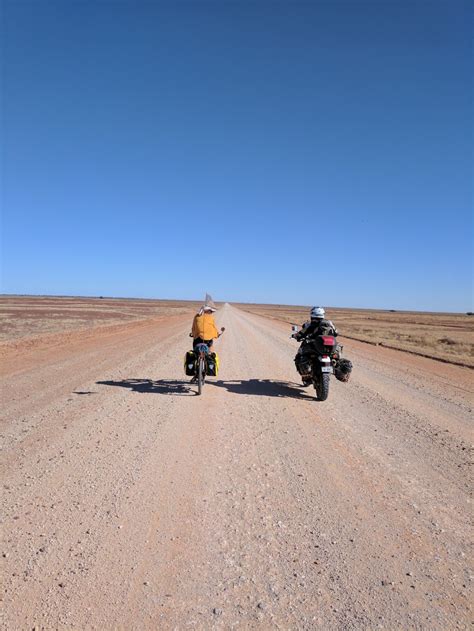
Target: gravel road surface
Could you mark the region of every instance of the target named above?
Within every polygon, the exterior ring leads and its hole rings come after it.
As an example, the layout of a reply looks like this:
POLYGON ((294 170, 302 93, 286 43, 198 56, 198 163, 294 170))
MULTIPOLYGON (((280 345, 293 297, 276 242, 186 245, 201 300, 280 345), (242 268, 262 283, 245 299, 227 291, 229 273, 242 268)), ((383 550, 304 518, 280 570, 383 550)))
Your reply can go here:
POLYGON ((329 400, 317 403, 312 389, 301 387, 292 363, 297 347, 288 326, 226 305, 217 314, 217 322, 228 330, 215 346, 222 360, 219 376, 208 381, 200 398, 183 374, 182 358, 189 345, 190 317, 179 316, 112 335, 100 334, 84 343, 37 351, 4 362, 2 384, 3 629, 51 629, 144 630, 193 629, 466 629, 471 626, 472 580, 469 445, 472 438, 472 371, 356 342, 345 343, 345 355, 354 362, 353 379, 346 385, 332 379, 329 400))

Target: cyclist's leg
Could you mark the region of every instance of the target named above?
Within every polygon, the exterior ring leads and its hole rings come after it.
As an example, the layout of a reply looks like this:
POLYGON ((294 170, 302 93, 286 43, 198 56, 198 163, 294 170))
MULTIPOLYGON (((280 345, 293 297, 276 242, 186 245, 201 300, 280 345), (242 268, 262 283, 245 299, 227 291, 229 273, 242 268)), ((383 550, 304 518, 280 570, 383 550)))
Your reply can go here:
POLYGON ((197 345, 204 342, 205 343, 206 343, 202 338, 198 337, 193 339, 193 349, 195 349, 196 345, 197 345))
MULTIPOLYGON (((197 345, 204 342, 204 341, 202 338, 198 337, 193 339, 193 349, 195 349, 197 345)), ((197 381, 197 375, 194 375, 190 381, 190 383, 196 383, 197 381)), ((196 362, 196 367, 197 365, 197 360, 196 362)))
POLYGON ((209 340, 203 340, 204 344, 208 347, 208 351, 205 356, 204 361, 204 368, 203 381, 204 381, 207 374, 207 367, 208 359, 209 355, 212 355, 212 351, 211 349, 213 342, 212 338, 209 340))

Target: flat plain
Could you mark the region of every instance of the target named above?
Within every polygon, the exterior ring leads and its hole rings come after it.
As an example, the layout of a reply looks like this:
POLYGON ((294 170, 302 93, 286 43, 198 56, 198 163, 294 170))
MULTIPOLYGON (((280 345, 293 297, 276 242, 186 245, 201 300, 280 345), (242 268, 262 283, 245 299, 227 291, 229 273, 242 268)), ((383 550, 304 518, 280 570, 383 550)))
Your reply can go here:
MULTIPOLYGON (((216 322, 227 329, 215 346, 222 362, 218 377, 208 379, 201 397, 183 373, 183 355, 190 348, 189 330, 198 303, 52 299, 26 300, 16 299, 16 324, 1 345, 2 531, 3 629, 141 630, 214 629, 391 630, 467 630, 472 623, 473 575, 469 553, 472 540, 472 411, 474 402, 471 369, 345 338, 344 351, 355 367, 349 384, 331 380, 329 400, 319 403, 312 388, 302 388, 292 360, 299 345, 289 337, 293 309, 261 315, 227 303, 217 311, 216 322)), ((330 313, 343 334, 351 335, 336 311, 330 313)), ((295 321, 304 321, 308 310, 302 309, 295 321)))
POLYGON ((189 301, 108 298, 36 296, 0 296, 0 342, 36 337, 53 333, 91 329, 101 326, 107 326, 147 319, 187 313, 198 308, 201 303, 189 301))
MULTIPOLYGON (((438 313, 338 308, 327 308, 327 317, 333 320, 341 335, 348 338, 397 349, 423 354, 450 362, 474 367, 474 316, 460 313, 438 313)), ((260 304, 238 304, 237 306, 249 312, 299 325, 307 319, 311 307, 297 306, 260 304)))

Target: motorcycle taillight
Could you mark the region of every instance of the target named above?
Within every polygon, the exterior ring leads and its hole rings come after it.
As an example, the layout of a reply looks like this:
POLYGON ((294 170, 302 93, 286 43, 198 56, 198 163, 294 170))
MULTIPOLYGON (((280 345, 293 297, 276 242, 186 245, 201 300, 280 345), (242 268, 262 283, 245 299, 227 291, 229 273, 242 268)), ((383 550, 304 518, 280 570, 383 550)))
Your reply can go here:
POLYGON ((326 346, 334 346, 335 344, 335 338, 332 336, 328 336, 322 335, 323 344, 326 346))

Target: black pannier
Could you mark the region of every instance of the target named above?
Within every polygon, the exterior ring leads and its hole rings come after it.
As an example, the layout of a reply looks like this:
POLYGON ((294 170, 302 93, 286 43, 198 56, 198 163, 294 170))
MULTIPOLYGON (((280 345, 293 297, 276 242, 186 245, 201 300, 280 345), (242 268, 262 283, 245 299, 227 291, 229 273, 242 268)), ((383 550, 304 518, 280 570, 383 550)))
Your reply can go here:
POLYGON ((298 353, 295 358, 295 362, 296 368, 299 374, 303 377, 311 376, 312 370, 311 360, 306 356, 301 353, 298 353))
POLYGON ((188 351, 185 356, 184 365, 185 370, 185 374, 188 376, 193 376, 195 375, 195 371, 196 355, 194 351, 188 351))
POLYGON ((346 382, 349 380, 352 370, 353 366, 351 361, 346 359, 340 359, 336 364, 334 372, 336 379, 342 382, 346 382))
POLYGON ((219 364, 218 358, 215 352, 209 352, 206 358, 206 376, 217 376, 219 364))

